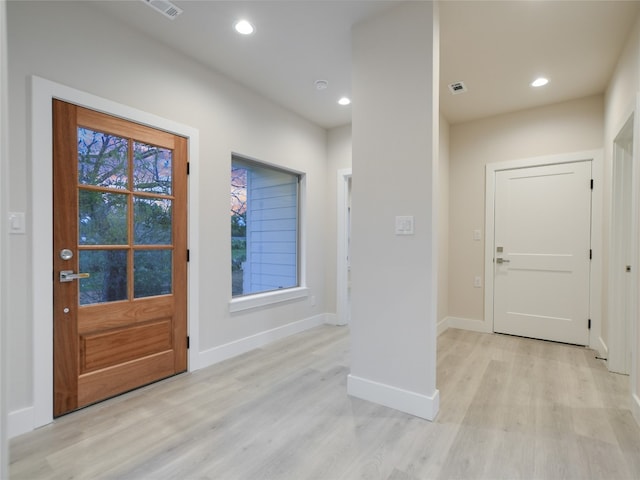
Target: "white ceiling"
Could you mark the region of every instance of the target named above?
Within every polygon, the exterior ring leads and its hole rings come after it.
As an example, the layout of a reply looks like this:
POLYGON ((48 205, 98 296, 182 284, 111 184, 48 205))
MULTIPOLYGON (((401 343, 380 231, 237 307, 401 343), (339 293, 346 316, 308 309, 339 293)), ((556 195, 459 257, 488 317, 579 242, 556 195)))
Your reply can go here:
MULTIPOLYGON (((454 123, 600 93, 604 91, 628 34, 639 12, 640 1, 603 1, 477 1, 445 1, 440 3, 441 63, 441 111, 450 122, 454 123), (447 84, 463 80, 469 92, 454 96, 449 93, 447 84), (538 75, 545 75, 551 80, 547 86, 534 90, 527 85, 538 75)), ((211 1, 172 0, 185 12, 171 21, 139 0, 109 1, 93 2, 101 11, 121 19, 160 42, 237 81, 321 126, 328 128, 350 123, 351 108, 337 105, 338 97, 351 94, 351 26, 363 18, 393 7, 398 1, 367 0, 211 1), (245 17, 256 26, 255 34, 247 37, 238 35, 233 29, 234 21, 245 17), (328 80, 327 90, 317 91, 313 83, 319 79, 328 80)))

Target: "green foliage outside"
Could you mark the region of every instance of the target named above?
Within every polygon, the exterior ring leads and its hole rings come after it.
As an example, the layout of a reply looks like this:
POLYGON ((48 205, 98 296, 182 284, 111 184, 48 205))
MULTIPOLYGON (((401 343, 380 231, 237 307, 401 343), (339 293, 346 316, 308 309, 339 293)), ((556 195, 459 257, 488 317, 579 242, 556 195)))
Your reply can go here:
POLYGON ((246 261, 246 214, 233 214, 231 217, 231 234, 232 238, 231 242, 232 260, 232 271, 236 271, 241 270, 243 261, 246 261))
POLYGON ((82 185, 98 187, 109 190, 79 189, 79 245, 126 247, 122 248, 103 248, 80 252, 80 271, 90 273, 90 277, 80 281, 80 303, 87 304, 128 299, 127 273, 129 268, 134 268, 134 294, 135 298, 172 293, 172 251, 168 249, 152 249, 136 250, 133 257, 134 265, 130 265, 126 249, 131 235, 134 245, 172 245, 172 201, 162 196, 171 192, 171 152, 157 147, 136 143, 133 178, 129 179, 128 164, 128 140, 118 137, 81 128, 78 131, 78 168, 79 180, 82 185), (130 183, 135 184, 134 190, 154 193, 153 197, 134 196, 134 222, 132 235, 128 232, 128 203, 130 183))

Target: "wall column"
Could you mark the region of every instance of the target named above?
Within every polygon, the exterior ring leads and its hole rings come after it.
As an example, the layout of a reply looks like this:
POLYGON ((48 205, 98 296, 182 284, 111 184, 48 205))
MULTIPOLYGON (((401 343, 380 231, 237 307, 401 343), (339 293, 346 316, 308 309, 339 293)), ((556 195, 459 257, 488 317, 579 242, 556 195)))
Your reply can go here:
POLYGON ((437 216, 438 95, 439 59, 437 4, 430 2, 404 2, 364 21, 353 28, 353 83, 352 126, 353 144, 352 291, 351 348, 352 362, 348 383, 348 394, 431 420, 435 418, 440 403, 436 382, 437 266, 436 262, 437 216), (397 234, 397 217, 408 217, 413 220, 413 234, 397 234))

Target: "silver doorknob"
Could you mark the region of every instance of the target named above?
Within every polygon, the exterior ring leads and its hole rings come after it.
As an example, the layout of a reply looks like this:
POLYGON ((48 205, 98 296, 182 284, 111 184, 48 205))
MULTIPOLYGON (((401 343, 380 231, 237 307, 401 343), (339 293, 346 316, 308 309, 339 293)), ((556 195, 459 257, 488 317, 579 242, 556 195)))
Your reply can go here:
POLYGON ((86 278, 87 278, 91 277, 89 273, 75 273, 71 270, 67 270, 63 271, 60 271, 60 282, 70 282, 74 280, 86 278))
POLYGON ((509 259, 497 258, 496 259, 496 263, 500 264, 505 263, 510 263, 510 261, 509 259))

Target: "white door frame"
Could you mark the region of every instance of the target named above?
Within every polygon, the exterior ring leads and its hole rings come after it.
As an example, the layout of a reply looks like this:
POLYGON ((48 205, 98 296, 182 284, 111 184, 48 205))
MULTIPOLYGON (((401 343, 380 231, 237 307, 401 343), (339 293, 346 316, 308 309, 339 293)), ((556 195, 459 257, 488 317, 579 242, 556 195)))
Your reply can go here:
POLYGON ((634 292, 636 287, 635 276, 623 270, 625 264, 632 266, 632 273, 637 263, 633 259, 634 251, 631 247, 637 239, 637 234, 634 230, 633 219, 637 201, 634 166, 635 149, 631 148, 633 157, 629 156, 624 148, 620 146, 620 135, 629 134, 633 142, 634 118, 631 114, 615 138, 613 146, 612 179, 612 186, 610 215, 608 305, 608 345, 607 364, 610 371, 629 375, 631 368, 629 360, 631 345, 631 319, 635 317, 636 305, 634 292), (626 190, 624 180, 631 181, 626 190))
POLYGON ((633 154, 632 201, 631 251, 632 283, 631 290, 634 299, 630 329, 631 343, 631 364, 630 381, 632 401, 632 412, 636 422, 640 425, 640 388, 639 379, 640 373, 639 369, 640 341, 640 320, 638 316, 640 309, 637 298, 640 293, 640 195, 638 191, 640 184, 640 94, 637 94, 632 115, 634 119, 633 136, 633 154))
MULTIPOLYGON (((52 422, 53 418, 53 314, 52 259, 53 217, 51 209, 52 188, 52 99, 56 98, 88 108, 168 131, 188 138, 188 150, 190 166, 190 178, 198 178, 199 130, 38 77, 32 76, 31 131, 31 156, 30 163, 32 212, 30 221, 32 262, 31 308, 33 327, 33 410, 15 430, 17 434, 34 429, 52 422)), ((198 261, 190 263, 188 269, 188 333, 190 340, 190 348, 188 354, 188 370, 192 371, 198 368, 198 317, 198 261)), ((188 225, 188 243, 192 258, 198 253, 198 182, 188 181, 188 225)))
POLYGON ((336 253, 337 257, 336 280, 336 307, 337 325, 345 325, 349 323, 350 313, 349 282, 349 261, 348 256, 349 246, 349 183, 352 177, 352 168, 342 169, 337 171, 337 248, 336 253))
POLYGON ((487 327, 493 332, 494 304, 494 271, 493 264, 494 248, 495 176, 496 172, 503 170, 558 164, 581 161, 591 161, 594 186, 592 197, 592 209, 591 242, 593 254, 590 272, 590 307, 591 329, 589 333, 589 346, 598 351, 602 356, 604 344, 601 337, 602 270, 602 150, 590 151, 545 156, 486 164, 485 205, 485 262, 484 267, 485 293, 485 307, 484 316, 487 327))

